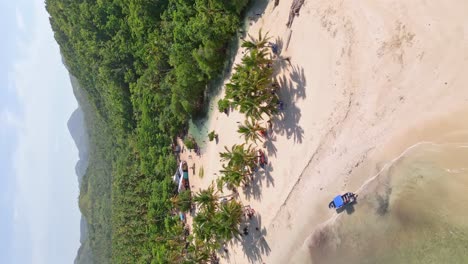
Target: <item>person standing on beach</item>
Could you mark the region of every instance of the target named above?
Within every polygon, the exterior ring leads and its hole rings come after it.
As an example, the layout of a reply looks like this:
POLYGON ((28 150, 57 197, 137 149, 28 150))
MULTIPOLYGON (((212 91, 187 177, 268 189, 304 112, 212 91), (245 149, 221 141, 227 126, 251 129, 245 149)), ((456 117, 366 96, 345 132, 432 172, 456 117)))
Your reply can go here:
POLYGON ((272 129, 272 123, 270 118, 267 122, 269 132, 270 131, 271 133, 272 129))

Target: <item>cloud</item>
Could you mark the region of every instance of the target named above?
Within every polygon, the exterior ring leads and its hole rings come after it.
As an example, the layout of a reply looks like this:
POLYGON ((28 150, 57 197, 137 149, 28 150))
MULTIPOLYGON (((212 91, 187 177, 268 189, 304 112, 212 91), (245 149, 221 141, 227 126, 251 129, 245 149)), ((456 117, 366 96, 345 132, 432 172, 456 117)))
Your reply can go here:
POLYGON ((21 126, 21 121, 20 123, 19 117, 10 110, 8 108, 4 108, 0 115, 0 128, 1 126, 12 127, 17 128, 21 126))
POLYGON ((13 72, 10 72, 10 70, 7 74, 7 91, 12 92, 13 92, 15 88, 14 89, 14 85, 13 72))
POLYGON ((72 263, 79 245, 79 223, 80 215, 77 204, 78 190, 77 178, 74 173, 74 166, 78 158, 78 153, 67 129, 66 122, 77 106, 76 100, 73 96, 67 72, 62 64, 58 46, 53 38, 43 1, 34 1, 34 27, 25 29, 22 14, 18 9, 16 15, 18 27, 32 32, 27 32, 31 37, 28 42, 19 44, 20 53, 11 70, 12 86, 19 105, 19 114, 15 115, 9 110, 3 110, 0 117, 1 122, 15 128, 16 146, 13 156, 13 168, 15 177, 13 207, 11 218, 14 219, 13 238, 13 263, 34 263, 41 264, 72 263))
POLYGON ((18 7, 17 7, 15 11, 16 23, 17 28, 21 31, 25 31, 25 25, 24 18, 18 7))

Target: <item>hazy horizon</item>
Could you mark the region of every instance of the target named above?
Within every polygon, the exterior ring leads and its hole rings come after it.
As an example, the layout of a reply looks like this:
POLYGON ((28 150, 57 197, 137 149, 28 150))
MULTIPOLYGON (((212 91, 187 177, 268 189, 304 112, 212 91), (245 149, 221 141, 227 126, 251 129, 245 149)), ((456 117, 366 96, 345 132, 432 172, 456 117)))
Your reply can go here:
POLYGON ((78 159, 78 153, 67 127, 67 121, 78 105, 73 95, 68 73, 62 63, 58 45, 55 41, 43 0, 21 0, 19 1, 1 1, 0 6, 1 34, 7 37, 0 47, 2 59, 0 63, 0 131, 1 135, 0 168, 0 189, 1 193, 0 204, 1 218, 0 263, 35 263, 60 264, 73 262, 79 247, 80 223, 80 213, 78 207, 79 188, 74 166, 78 159))

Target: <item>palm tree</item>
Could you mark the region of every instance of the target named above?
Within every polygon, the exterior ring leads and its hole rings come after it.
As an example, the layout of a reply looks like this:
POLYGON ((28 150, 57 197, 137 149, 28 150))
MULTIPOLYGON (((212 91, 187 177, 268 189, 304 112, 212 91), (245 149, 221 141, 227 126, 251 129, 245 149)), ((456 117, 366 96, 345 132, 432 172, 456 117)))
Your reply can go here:
POLYGON ((243 42, 241 46, 247 49, 248 50, 255 50, 253 49, 261 50, 265 48, 266 48, 266 46, 270 37, 268 37, 268 33, 266 33, 263 37, 262 35, 262 31, 260 28, 258 35, 258 39, 253 38, 250 34, 249 37, 250 40, 246 41, 243 42))
POLYGON ((189 262, 183 262, 186 263, 192 263, 196 264, 201 263, 209 263, 208 261, 212 252, 220 247, 214 243, 207 242, 202 240, 197 237, 191 237, 190 242, 190 244, 187 250, 187 261, 189 262))
POLYGON ((193 222, 193 231, 196 237, 206 242, 208 242, 212 240, 214 231, 213 219, 215 212, 216 211, 201 211, 194 217, 193 222))
POLYGON ((260 108, 258 103, 255 99, 251 98, 245 98, 247 99, 241 101, 238 105, 239 107, 239 111, 244 114, 245 114, 246 118, 250 118, 255 120, 259 120, 263 119, 262 114, 263 113, 260 108))
POLYGON ((244 168, 235 167, 227 166, 223 165, 223 170, 219 171, 222 175, 218 183, 218 189, 221 190, 223 189, 223 185, 226 184, 231 187, 239 187, 242 182, 246 182, 247 177, 246 177, 249 172, 244 168))
POLYGON ((227 241, 234 237, 238 237, 239 233, 239 227, 242 221, 243 213, 242 205, 238 201, 232 200, 228 202, 221 205, 219 211, 216 213, 214 223, 214 230, 216 230, 216 235, 219 242, 227 241))
POLYGON ((263 142, 263 138, 260 135, 261 132, 266 130, 258 124, 258 122, 254 122, 253 120, 249 121, 249 119, 245 119, 244 125, 239 125, 238 128, 237 132, 241 134, 244 138, 246 142, 251 141, 255 143, 259 140, 263 142))
POLYGON ((193 197, 193 201, 199 205, 201 209, 202 210, 206 212, 213 212, 216 210, 217 206, 217 202, 219 198, 217 194, 214 189, 213 185, 210 185, 207 189, 203 190, 201 190, 193 197))
POLYGON ((255 160, 256 156, 255 149, 249 145, 246 149, 244 144, 237 145, 237 144, 232 146, 230 150, 225 146, 226 152, 220 153, 221 161, 228 161, 228 166, 233 167, 243 168, 247 166, 251 167, 255 164, 255 160))
POLYGON ((173 204, 174 207, 184 212, 186 212, 190 210, 191 206, 191 199, 192 201, 191 193, 189 190, 185 190, 181 192, 176 196, 170 199, 173 204))
POLYGON ((265 66, 269 63, 272 63, 272 60, 267 58, 267 51, 264 49, 255 49, 251 50, 249 54, 248 54, 242 58, 242 65, 247 67, 248 68, 252 67, 261 66, 261 67, 265 66))

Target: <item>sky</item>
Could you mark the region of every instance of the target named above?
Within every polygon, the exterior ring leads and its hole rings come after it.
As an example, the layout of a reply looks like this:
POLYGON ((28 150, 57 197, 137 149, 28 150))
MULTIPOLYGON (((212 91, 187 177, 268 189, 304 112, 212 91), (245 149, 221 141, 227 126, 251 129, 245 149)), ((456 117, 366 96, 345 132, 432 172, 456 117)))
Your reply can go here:
POLYGON ((0 0, 0 34, 3 38, 0 42, 0 264, 23 264, 36 263, 59 264, 72 263, 79 247, 79 227, 80 215, 78 207, 79 189, 74 167, 78 159, 78 152, 67 128, 67 122, 71 114, 78 106, 73 94, 68 74, 62 63, 58 45, 54 39, 43 0, 0 0))

